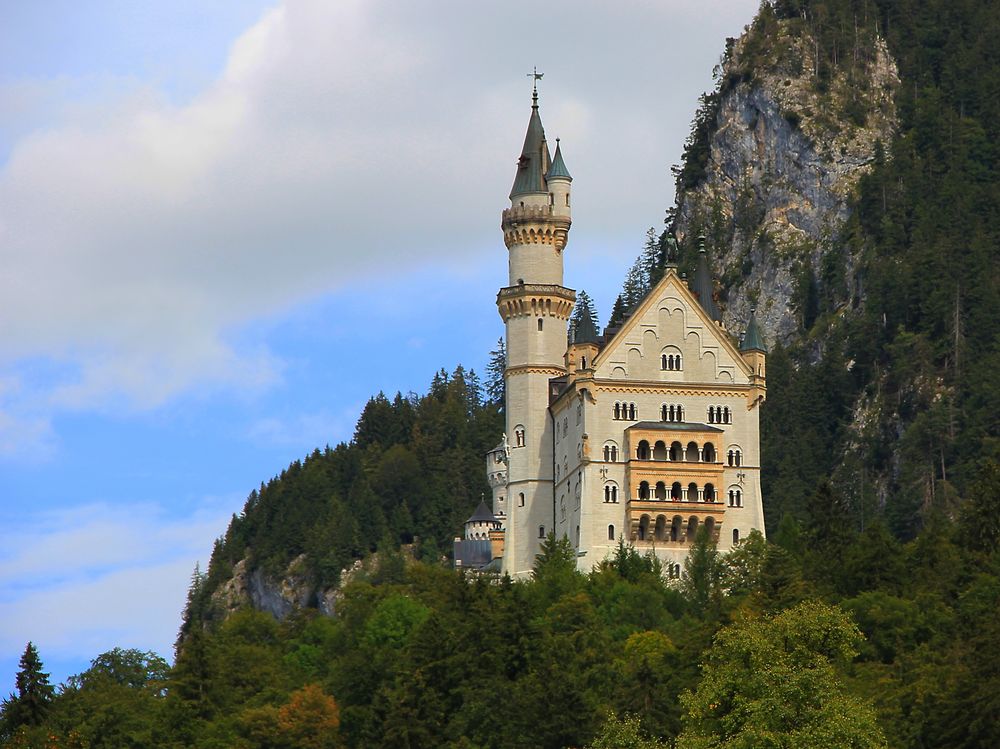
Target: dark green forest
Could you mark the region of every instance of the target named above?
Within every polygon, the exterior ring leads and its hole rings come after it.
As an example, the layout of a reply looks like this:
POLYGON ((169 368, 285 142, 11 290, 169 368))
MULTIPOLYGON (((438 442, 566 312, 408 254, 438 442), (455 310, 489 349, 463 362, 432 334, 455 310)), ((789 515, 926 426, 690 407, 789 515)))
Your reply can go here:
MULTIPOLYGON (((44 653, 26 647, 13 693, 0 707, 0 742, 9 747, 552 747, 873 747, 987 749, 1000 743, 1000 312, 1000 3, 982 0, 778 0, 763 5, 750 30, 752 44, 766 45, 777 24, 789 24, 816 39, 818 87, 840 66, 856 64, 860 36, 880 34, 899 65, 899 134, 881 147, 853 202, 850 218, 825 255, 820 272, 799 278, 797 340, 769 352, 767 401, 762 410, 763 484, 768 540, 753 536, 725 557, 701 539, 678 580, 666 579, 657 563, 627 547, 587 576, 577 573, 567 544, 550 537, 531 581, 466 577, 449 569, 448 542, 486 491, 483 456, 502 432, 502 351, 495 352, 486 384, 464 369, 436 375, 427 394, 371 398, 350 442, 314 452, 253 492, 214 549, 208 571, 195 573, 173 666, 155 654, 119 649, 97 656, 87 671, 55 687, 44 673, 44 653), (310 586, 327 589, 357 558, 374 560, 347 584, 331 618, 308 606, 281 620, 249 608, 227 615, 213 596, 242 559, 275 576, 301 555, 310 586)), ((681 191, 701 181, 719 97, 736 82, 753 80, 752 64, 705 96, 675 175, 681 191)), ((611 316, 616 323, 662 271, 665 233, 652 232, 611 316)), ((680 248, 679 265, 690 273, 697 249, 689 242, 680 248)))

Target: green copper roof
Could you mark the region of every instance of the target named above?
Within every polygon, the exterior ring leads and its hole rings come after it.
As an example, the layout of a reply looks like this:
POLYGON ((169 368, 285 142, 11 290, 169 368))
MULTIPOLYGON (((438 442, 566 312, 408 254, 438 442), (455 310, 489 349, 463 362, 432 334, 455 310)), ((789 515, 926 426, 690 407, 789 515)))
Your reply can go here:
POLYGON ((512 199, 518 195, 548 192, 544 183, 544 176, 549 160, 549 154, 544 132, 538 110, 537 95, 534 95, 531 114, 512 189, 509 197, 512 199))
POLYGON ((744 335, 739 347, 740 351, 751 351, 755 350, 766 354, 767 352, 763 337, 755 318, 755 312, 752 308, 744 335))
POLYGON ((561 147, 557 137, 557 147, 550 167, 545 177, 547 181, 556 178, 563 178, 572 182, 572 178, 567 169, 561 153, 561 147))
POLYGON ((584 315, 579 323, 575 326, 574 330, 573 343, 581 344, 586 343, 598 344, 599 340, 599 335, 591 319, 588 315, 584 315))
POLYGON ((697 267, 692 282, 689 287, 694 294, 705 311, 713 321, 721 321, 721 314, 713 298, 713 281, 708 266, 707 256, 704 246, 704 235, 699 237, 700 248, 697 267))

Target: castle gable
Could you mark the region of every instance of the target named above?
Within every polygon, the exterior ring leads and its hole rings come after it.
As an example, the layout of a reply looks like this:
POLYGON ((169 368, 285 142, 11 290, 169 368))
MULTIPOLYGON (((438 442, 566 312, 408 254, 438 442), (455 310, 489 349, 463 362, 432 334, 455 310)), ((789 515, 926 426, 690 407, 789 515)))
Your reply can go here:
POLYGON ((715 384, 748 384, 751 372, 726 332, 712 321, 673 270, 669 269, 663 279, 647 296, 600 353, 595 362, 596 376, 600 379, 640 381, 655 381, 715 384))

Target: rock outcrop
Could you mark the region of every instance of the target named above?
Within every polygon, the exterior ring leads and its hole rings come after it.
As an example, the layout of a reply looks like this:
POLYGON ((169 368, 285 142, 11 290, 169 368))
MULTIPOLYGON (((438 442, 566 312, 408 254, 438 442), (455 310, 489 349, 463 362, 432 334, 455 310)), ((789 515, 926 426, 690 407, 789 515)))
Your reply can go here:
MULTIPOLYGON (((720 85, 716 101, 717 110, 704 176, 695 187, 678 192, 676 211, 677 239, 703 230, 708 235, 712 266, 726 294, 724 320, 730 330, 738 332, 754 306, 769 343, 791 341, 802 329, 802 310, 796 307, 797 285, 820 277, 823 256, 834 244, 848 212, 848 204, 861 176, 869 170, 881 143, 889 144, 897 124, 893 93, 899 81, 896 66, 881 38, 856 53, 853 63, 840 65, 825 81, 818 80, 812 56, 813 39, 776 20, 766 33, 754 26, 733 44, 718 73, 720 85)), ((849 252, 838 265, 849 295, 853 260, 849 252)))

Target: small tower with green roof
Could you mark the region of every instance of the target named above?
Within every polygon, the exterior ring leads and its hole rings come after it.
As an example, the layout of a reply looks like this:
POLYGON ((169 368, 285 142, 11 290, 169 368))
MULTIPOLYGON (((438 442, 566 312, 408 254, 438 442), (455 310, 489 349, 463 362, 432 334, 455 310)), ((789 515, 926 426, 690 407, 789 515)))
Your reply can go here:
POLYGON ((742 338, 739 347, 740 352, 744 360, 752 369, 751 383, 754 387, 754 400, 763 401, 766 394, 766 358, 767 352, 762 333, 756 320, 755 309, 751 308, 749 318, 742 338))

